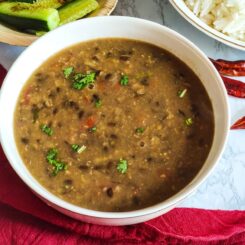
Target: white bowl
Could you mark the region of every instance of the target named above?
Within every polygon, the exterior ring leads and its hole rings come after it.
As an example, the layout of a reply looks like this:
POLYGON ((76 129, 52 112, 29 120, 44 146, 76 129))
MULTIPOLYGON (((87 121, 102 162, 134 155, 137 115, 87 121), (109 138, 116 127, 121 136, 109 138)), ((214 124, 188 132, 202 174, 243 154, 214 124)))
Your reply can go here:
POLYGON ((229 46, 245 51, 245 42, 238 40, 235 39, 221 32, 216 30, 205 23, 194 14, 186 5, 183 0, 170 0, 170 2, 175 9, 189 22, 194 26, 209 36, 229 46))
POLYGON ((127 225, 142 222, 153 218, 165 213, 176 206, 181 201, 196 189, 207 177, 216 165, 223 150, 226 141, 229 128, 229 112, 227 100, 226 91, 219 75, 207 57, 192 43, 177 33, 161 25, 148 21, 140 19, 128 17, 117 17, 99 17, 86 19, 68 24, 57 29, 47 34, 36 41, 22 53, 13 65, 4 81, 1 92, 0 99, 0 132, 1 142, 5 153, 9 161, 13 168, 23 181, 40 197, 49 205, 67 215, 77 219, 93 223, 107 225, 127 225), (19 154, 15 143, 13 126, 14 122, 14 112, 19 93, 27 80, 38 67, 52 55, 69 46, 80 42, 98 38, 106 38, 109 37, 118 37, 134 39, 145 41, 156 45, 169 51, 186 63, 199 76, 211 99, 214 111, 215 119, 215 132, 213 144, 208 158, 202 168, 192 182, 172 197, 156 205, 144 209, 127 212, 102 212, 85 209, 69 203, 53 195, 36 181, 25 166, 19 154))

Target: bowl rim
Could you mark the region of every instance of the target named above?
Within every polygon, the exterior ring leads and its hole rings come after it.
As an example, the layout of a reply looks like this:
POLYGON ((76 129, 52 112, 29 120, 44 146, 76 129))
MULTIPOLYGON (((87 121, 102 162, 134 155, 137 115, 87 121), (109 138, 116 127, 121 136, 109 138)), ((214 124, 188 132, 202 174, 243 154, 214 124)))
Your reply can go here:
MULTIPOLYGON (((60 27, 40 38, 29 46, 33 49, 42 42, 45 42, 61 29, 66 29, 73 25, 79 25, 79 22, 116 21, 125 23, 129 25, 134 24, 144 25, 144 27, 149 27, 156 30, 160 30, 174 36, 189 46, 197 52, 207 64, 212 71, 216 76, 220 83, 220 89, 222 90, 223 94, 224 107, 226 108, 225 122, 224 123, 225 131, 223 137, 223 144, 216 153, 213 161, 206 173, 199 177, 198 181, 192 187, 188 184, 177 193, 166 200, 152 206, 137 210, 122 212, 111 212, 97 211, 80 207, 70 203, 56 196, 50 192, 37 181, 37 183, 33 182, 17 169, 16 164, 12 162, 12 158, 9 150, 5 145, 8 139, 4 139, 3 134, 2 124, 0 121, 0 140, 4 152, 10 164, 17 174, 27 186, 39 196, 54 205, 67 211, 75 214, 97 218, 110 219, 124 219, 140 217, 150 215, 161 211, 161 210, 173 207, 196 190, 211 173, 217 164, 221 156, 227 141, 229 126, 229 118, 230 113, 228 103, 225 87, 219 74, 205 54, 195 45, 190 41, 175 31, 174 31, 169 28, 153 22, 133 17, 118 16, 100 17, 96 17, 80 20, 60 27)), ((20 64, 22 58, 29 48, 26 48, 13 64, 2 85, 0 96, 0 110, 1 112, 1 107, 4 102, 2 98, 5 90, 9 75, 14 68, 20 64)), ((35 179, 29 171, 28 175, 35 179)), ((21 159, 22 166, 25 166, 23 160, 21 159)), ((12 130, 14 130, 12 125, 12 130)))
POLYGON ((227 35, 211 27, 204 22, 199 18, 185 5, 186 7, 185 11, 181 6, 182 2, 184 4, 183 0, 169 0, 172 5, 179 14, 183 17, 191 24, 199 30, 201 31, 210 37, 217 40, 229 46, 240 50, 245 51, 245 42, 238 40, 227 35))

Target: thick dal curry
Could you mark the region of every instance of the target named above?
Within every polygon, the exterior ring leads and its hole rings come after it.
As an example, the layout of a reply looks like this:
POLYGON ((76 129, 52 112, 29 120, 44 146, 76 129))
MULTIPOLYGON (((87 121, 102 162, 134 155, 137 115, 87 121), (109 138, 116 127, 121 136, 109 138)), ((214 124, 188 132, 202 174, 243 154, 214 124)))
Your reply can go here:
POLYGON ((211 102, 203 86, 197 76, 182 62, 166 51, 153 45, 138 41, 123 39, 98 39, 67 48, 51 58, 35 71, 20 94, 15 114, 15 136, 20 155, 31 173, 44 187, 57 196, 69 202, 85 208, 103 211, 124 211, 140 209, 160 202, 176 193, 190 182, 201 168, 207 157, 211 147, 214 131, 214 120, 211 102))

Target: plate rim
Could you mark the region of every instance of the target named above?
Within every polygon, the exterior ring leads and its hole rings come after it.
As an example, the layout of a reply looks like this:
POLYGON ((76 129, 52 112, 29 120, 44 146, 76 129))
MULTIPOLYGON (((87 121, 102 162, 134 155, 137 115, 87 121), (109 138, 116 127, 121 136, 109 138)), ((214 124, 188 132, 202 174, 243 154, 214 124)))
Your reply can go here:
MULTIPOLYGON (((210 37, 214 39, 223 43, 224 44, 229 46, 240 50, 245 51, 245 42, 238 40, 235 39, 211 27, 204 22, 199 18, 186 6, 189 12, 185 12, 179 4, 177 0, 168 0, 171 4, 179 14, 183 17, 191 24, 199 30, 201 31, 210 37), (201 24, 198 23, 200 20, 201 24), (192 16, 193 18, 190 17, 192 16)), ((181 0, 183 3, 184 4, 183 0, 181 0)))
MULTIPOLYGON (((8 27, 0 23, 0 43, 4 43, 6 44, 25 47, 29 45, 40 37, 33 35, 21 32, 8 27)), ((118 3, 118 0, 106 0, 104 4, 103 8, 99 9, 96 15, 92 15, 93 17, 98 16, 105 16, 109 15, 113 12, 116 7, 118 3)))

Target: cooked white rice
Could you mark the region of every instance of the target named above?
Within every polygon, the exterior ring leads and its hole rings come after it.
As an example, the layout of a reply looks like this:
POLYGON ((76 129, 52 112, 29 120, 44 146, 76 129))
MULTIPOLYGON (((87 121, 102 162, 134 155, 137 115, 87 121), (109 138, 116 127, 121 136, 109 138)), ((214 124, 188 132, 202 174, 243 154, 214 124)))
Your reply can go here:
POLYGON ((193 13, 210 26, 223 33, 241 41, 245 41, 245 0, 184 0, 187 6, 191 9, 193 13))

